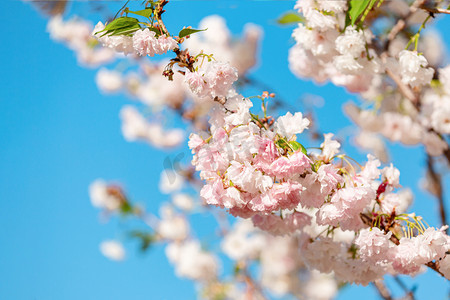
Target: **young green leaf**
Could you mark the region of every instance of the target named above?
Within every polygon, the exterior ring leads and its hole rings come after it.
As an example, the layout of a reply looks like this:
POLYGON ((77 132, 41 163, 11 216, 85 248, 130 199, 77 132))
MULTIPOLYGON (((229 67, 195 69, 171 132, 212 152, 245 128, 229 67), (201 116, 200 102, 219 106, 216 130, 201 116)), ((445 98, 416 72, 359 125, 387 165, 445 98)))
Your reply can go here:
POLYGON ((142 28, 139 26, 141 25, 137 24, 129 28, 128 27, 122 28, 120 28, 115 30, 110 34, 109 34, 110 36, 123 35, 129 35, 142 28))
POLYGON ((156 33, 156 37, 159 37, 161 35, 161 31, 160 31, 157 29, 153 27, 145 27, 147 28, 151 31, 152 31, 156 33))
POLYGON ((139 20, 135 18, 127 17, 119 17, 106 25, 105 28, 106 31, 113 31, 120 28, 126 28, 131 27, 139 23, 139 20))
POLYGON ((107 35, 121 35, 129 34, 141 28, 139 24, 139 20, 135 18, 127 17, 120 17, 107 24, 104 29, 95 33, 95 34, 106 31, 102 36, 107 35))
POLYGON ((189 35, 199 32, 207 30, 208 29, 197 30, 199 29, 184 28, 186 29, 182 29, 179 33, 178 35, 180 39, 181 38, 182 38, 189 35))
POLYGON ((124 215, 127 215, 132 213, 133 211, 133 207, 131 206, 129 202, 126 202, 122 204, 120 208, 120 212, 124 215))
POLYGON ((142 16, 147 18, 151 18, 149 17, 151 16, 153 12, 152 8, 147 8, 142 10, 136 11, 127 10, 128 13, 132 13, 133 14, 142 16))
POLYGON ((287 25, 295 23, 303 22, 304 20, 304 18, 299 14, 295 12, 287 12, 285 13, 277 19, 277 23, 283 25, 287 25))
POLYGON ((291 147, 294 151, 296 151, 300 149, 303 154, 307 155, 307 151, 305 147, 301 144, 295 141, 290 141, 289 143, 291 147))
POLYGON ((368 6, 371 1, 372 0, 351 0, 350 3, 350 7, 347 13, 350 20, 351 25, 354 25, 358 19, 364 12, 368 6))
POLYGON ((129 233, 129 236, 133 238, 137 238, 139 239, 141 243, 140 247, 143 252, 147 250, 155 241, 156 240, 155 236, 151 233, 143 232, 145 231, 134 230, 129 233))

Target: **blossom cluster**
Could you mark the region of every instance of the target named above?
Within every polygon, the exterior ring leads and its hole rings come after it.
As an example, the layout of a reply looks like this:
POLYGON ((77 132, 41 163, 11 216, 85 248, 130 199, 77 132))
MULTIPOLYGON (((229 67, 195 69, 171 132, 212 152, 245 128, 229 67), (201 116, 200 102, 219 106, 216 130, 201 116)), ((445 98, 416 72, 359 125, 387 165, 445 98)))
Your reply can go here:
POLYGON ((232 36, 223 18, 217 15, 212 15, 202 19, 198 25, 198 28, 207 28, 206 31, 193 35, 182 43, 183 47, 188 49, 193 53, 211 53, 216 60, 223 62, 229 62, 231 66, 237 69, 239 76, 245 76, 248 72, 257 62, 258 45, 262 37, 262 29, 257 25, 250 23, 245 24, 242 35, 239 39, 232 36))
POLYGON ((304 259, 299 254, 298 250, 299 248, 298 239, 295 235, 283 236, 274 236, 253 226, 251 221, 243 219, 236 222, 233 227, 224 238, 221 245, 222 250, 227 256, 236 261, 254 262, 259 261, 261 269, 261 283, 262 287, 266 288, 276 295, 281 296, 291 293, 298 298, 305 296, 309 299, 332 299, 337 291, 338 283, 331 274, 321 274, 316 271, 309 271, 304 259), (308 274, 299 283, 298 273, 308 274))
POLYGON ((296 139, 309 125, 309 121, 298 112, 293 115, 289 113, 280 117, 272 124, 262 121, 248 110, 253 106, 251 101, 230 91, 225 104, 214 107, 211 120, 210 135, 191 134, 189 144, 194 154, 193 164, 206 182, 199 195, 208 204, 225 208, 235 216, 252 219, 254 225, 275 235, 299 235, 302 239, 302 251, 308 266, 324 273, 334 271, 337 278, 345 281, 366 284, 380 278, 387 273, 416 274, 425 263, 445 258, 450 246, 450 239, 443 230, 424 228, 414 236, 405 236, 400 232, 402 216, 410 201, 408 194, 393 192, 399 186, 399 171, 391 165, 381 169, 379 160, 370 155, 365 165, 358 171, 339 150, 340 145, 330 134, 326 134, 319 153, 307 153, 296 139), (332 237, 337 229, 350 232, 351 239, 335 241, 332 237), (390 224, 372 228, 376 222, 390 224))
MULTIPOLYGON (((256 62, 257 47, 261 36, 261 29, 255 25, 247 24, 242 38, 238 39, 232 37, 225 23, 224 19, 218 16, 209 16, 200 22, 199 27, 210 29, 192 36, 183 43, 180 47, 189 49, 194 53, 214 51, 214 56, 208 58, 201 56, 195 66, 195 70, 191 71, 187 70, 184 77, 176 71, 170 82, 160 74, 164 72, 167 61, 153 62, 138 60, 140 68, 138 72, 130 71, 125 74, 116 70, 100 69, 96 76, 97 85, 103 93, 110 94, 125 90, 155 112, 159 112, 166 107, 180 111, 181 116, 186 119, 197 129, 206 129, 204 119, 211 106, 209 99, 218 96, 223 97, 237 79, 238 74, 245 75, 256 62), (229 65, 223 61, 230 61, 229 65)), ((154 121, 151 126, 143 124, 148 122, 136 108, 131 114, 131 108, 124 109, 121 115, 124 123, 122 127, 126 140, 144 140, 157 147, 167 147, 179 145, 182 140, 178 129, 168 130, 177 134, 169 134, 162 139, 163 135, 157 133, 164 133, 163 126, 154 121), (152 128, 159 128, 156 130, 147 130, 152 128)), ((101 41, 111 43, 104 45, 114 49, 117 41, 130 40, 134 42, 134 48, 142 55, 145 48, 148 55, 161 54, 172 47, 167 47, 161 50, 164 45, 176 46, 162 34, 157 40, 152 30, 144 29, 135 32, 133 36, 108 36, 100 37, 101 41)), ((93 33, 102 29, 103 25, 99 23, 93 33)), ((97 37, 103 33, 97 33, 97 37)), ((131 45, 129 41, 124 43, 131 45)))
MULTIPOLYGON (((193 164, 200 173, 200 177, 207 182, 200 193, 207 203, 229 209, 232 214, 244 217, 250 217, 258 214, 262 215, 283 209, 291 210, 300 205, 307 208, 320 208, 318 215, 323 219, 336 218, 334 226, 339 222, 344 222, 347 217, 359 214, 376 196, 376 180, 382 173, 377 168, 380 163, 372 157, 363 171, 352 175, 343 166, 329 163, 338 156, 340 144, 329 135, 321 146, 322 153, 307 155, 300 144, 296 141, 296 135, 302 133, 309 123, 308 119, 302 117, 300 112, 279 117, 271 128, 266 128, 250 113, 251 101, 239 95, 229 96, 223 107, 215 106, 211 120, 211 136, 203 138, 195 133, 190 136, 189 145, 194 154, 193 164)), ((361 223, 348 226, 356 230, 361 227, 361 223)))
POLYGON ((344 22, 348 8, 347 1, 308 1, 298 0, 295 7, 305 18, 305 22, 298 24, 292 35, 297 44, 290 51, 289 58, 291 69, 297 76, 304 78, 312 78, 319 83, 330 79, 334 84, 346 87, 349 91, 361 93, 368 92, 371 87, 375 87, 381 76, 388 69, 393 72, 399 72, 403 82, 414 87, 429 84, 433 76, 434 70, 428 67, 428 60, 416 51, 403 50, 399 51, 395 42, 391 46, 389 59, 379 54, 374 46, 376 37, 367 26, 363 30, 354 25, 349 25, 345 27, 344 22))
POLYGON ((48 22, 47 29, 52 39, 66 43, 68 47, 75 51, 78 59, 81 64, 94 67, 113 61, 116 55, 112 49, 96 46, 97 43, 95 38, 90 35, 93 29, 91 24, 85 20, 74 18, 68 21, 64 21, 60 15, 56 15, 48 22))
MULTIPOLYGON (((237 79, 237 72, 243 76, 255 65, 258 45, 261 38, 261 29, 255 25, 247 24, 242 38, 238 39, 231 36, 223 18, 216 16, 210 16, 201 21, 199 28, 210 28, 206 31, 192 36, 179 46, 191 49, 195 54, 204 51, 214 51, 214 60, 196 64, 197 69, 187 74, 186 79, 176 71, 171 82, 161 76, 167 61, 158 62, 136 61, 139 65, 139 71, 113 70, 102 68, 97 72, 96 81, 101 92, 109 95, 124 90, 155 112, 159 112, 166 107, 182 111, 179 113, 197 129, 205 129, 204 117, 210 107, 208 99, 223 95, 237 79), (215 59, 232 62, 231 64, 215 61, 215 59), (184 104, 190 99, 189 104, 184 104)), ((156 36, 155 32, 148 29, 137 30, 133 35, 102 36, 104 27, 100 21, 95 28, 88 22, 79 18, 64 21, 60 15, 51 19, 48 26, 51 38, 67 43, 69 47, 76 51, 81 62, 90 66, 96 66, 108 63, 119 57, 120 53, 135 54, 129 57, 161 54, 179 47, 174 39, 165 35, 156 36)), ((129 106, 123 108, 121 113, 123 134, 128 141, 143 140, 159 148, 176 147, 183 141, 183 135, 179 129, 167 129, 161 123, 161 119, 149 121, 139 110, 129 106)))
POLYGON ((155 31, 150 31, 147 27, 146 29, 136 31, 133 35, 133 47, 139 55, 144 56, 148 55, 153 56, 156 54, 163 54, 178 47, 178 43, 171 37, 164 35, 160 35, 157 39, 155 31))
POLYGON ((178 42, 171 37, 164 34, 156 38, 156 33, 148 28, 136 30, 132 35, 117 35, 113 36, 102 33, 106 26, 100 21, 94 28, 92 33, 103 46, 114 50, 117 52, 127 54, 136 54, 142 56, 147 56, 145 55, 153 56, 156 54, 163 54, 178 47, 178 42))
MULTIPOLYGON (((253 102, 234 91, 233 84, 256 63, 255 56, 261 33, 257 26, 247 26, 241 41, 233 41, 222 19, 214 16, 205 19, 200 27, 208 30, 188 38, 181 44, 168 35, 158 35, 148 28, 136 30, 131 34, 101 36, 104 24, 98 23, 93 32, 98 41, 107 48, 133 57, 162 54, 175 49, 179 69, 166 68, 171 64, 140 63, 140 73, 130 72, 126 77, 115 71, 100 70, 97 79, 98 87, 107 94, 124 89, 157 112, 166 107, 174 108, 198 131, 190 135, 188 144, 194 155, 192 162, 202 181, 200 196, 204 206, 210 205, 225 209, 232 215, 241 218, 230 231, 225 230, 221 250, 236 263, 236 278, 241 277, 241 282, 252 282, 246 265, 258 262, 261 268, 261 285, 282 296, 287 293, 310 299, 330 299, 337 291, 337 280, 365 285, 388 274, 417 274, 428 266, 450 279, 450 238, 445 232, 445 227, 438 229, 424 225, 421 218, 406 212, 413 198, 409 190, 400 190, 399 170, 392 165, 381 168, 381 162, 370 154, 363 165, 351 162, 351 158, 341 152, 339 143, 331 133, 326 134, 317 151, 305 148, 301 135, 312 123, 299 112, 274 118, 268 115, 265 103, 268 93, 260 96, 264 118, 252 112, 253 102), (298 273, 307 272, 310 279, 298 284, 298 273), (172 71, 170 83, 159 74, 172 71), (209 124, 199 121, 209 117, 209 124), (194 100, 186 105, 185 98, 194 100)), ((407 144, 423 143, 429 155, 438 156, 449 148, 444 136, 449 133, 450 66, 436 70, 433 58, 417 50, 406 50, 401 36, 395 37, 384 47, 379 47, 380 42, 369 26, 349 25, 345 20, 348 15, 348 1, 330 1, 298 0, 295 8, 305 18, 292 33, 296 43, 288 55, 291 71, 301 78, 310 78, 320 83, 330 81, 362 96, 364 100, 376 102, 374 110, 360 109, 353 105, 346 105, 346 113, 363 129, 358 140, 387 160, 383 144, 378 135, 407 144), (430 85, 438 77, 439 85, 430 85)), ((193 237, 186 214, 192 213, 194 205, 189 197, 183 194, 175 194, 171 204, 162 207, 159 218, 144 219, 154 232, 155 240, 167 242, 166 254, 178 275, 201 282, 211 294, 223 293, 236 300, 243 294, 239 284, 220 284, 218 258, 201 246, 200 241, 193 237)), ((178 129, 166 130, 159 124, 150 122, 133 107, 127 106, 121 112, 123 123, 122 130, 127 140, 143 139, 159 147, 172 147, 180 144, 184 136, 178 129)), ((132 213, 142 218, 142 212, 133 209, 121 190, 99 181, 91 186, 92 203, 108 212, 132 213)), ((164 193, 178 193, 184 183, 179 173, 173 182, 166 178, 161 179, 160 189, 164 193)), ((106 256, 124 259, 123 250, 116 244, 107 242, 101 250, 106 256)), ((263 298, 256 287, 251 299, 263 298)), ((73 40, 65 30, 60 39, 73 40)), ((192 181, 194 177, 192 173, 185 176, 192 181)))
MULTIPOLYGON (((190 227, 188 222, 182 211, 189 212, 193 206, 192 200, 188 194, 177 193, 174 197, 172 203, 167 203, 160 208, 160 218, 149 214, 144 216, 141 212, 142 208, 136 207, 131 208, 131 213, 141 216, 144 220, 154 231, 153 240, 167 243, 166 254, 170 262, 175 265, 175 270, 177 275, 199 281, 213 281, 216 279, 219 267, 217 258, 211 253, 202 249, 199 241, 190 235, 190 227)), ((133 206, 128 201, 122 189, 115 185, 107 183, 100 179, 93 182, 90 187, 90 193, 91 201, 93 205, 101 208, 110 213, 124 212, 126 207, 133 206)), ((125 257, 125 251, 118 241, 111 240, 102 243, 100 249, 105 256, 114 260, 123 260, 125 257)))
POLYGON ((165 130, 158 122, 150 123, 141 115, 137 109, 132 106, 126 106, 122 108, 120 115, 122 119, 122 131, 126 140, 131 141, 142 139, 147 141, 156 147, 167 148, 178 146, 184 141, 184 131, 180 129, 173 129, 165 130))
POLYGON ((201 98, 207 97, 209 98, 222 97, 226 96, 233 84, 238 78, 238 74, 237 69, 234 68, 228 63, 214 61, 205 63, 198 69, 193 72, 187 70, 185 77, 185 81, 194 94, 201 98))
MULTIPOLYGON (((254 227, 251 220, 239 220, 225 232, 220 245, 220 251, 235 262, 239 273, 248 266, 258 263, 261 269, 261 279, 240 278, 239 274, 235 280, 220 279, 221 267, 219 257, 204 248, 192 233, 188 220, 197 209, 195 200, 187 194, 180 193, 180 186, 176 184, 172 191, 172 200, 165 203, 161 206, 159 217, 143 212, 141 208, 129 203, 136 212, 136 216, 144 221, 153 231, 151 238, 152 245, 158 243, 166 245, 165 253, 169 261, 174 265, 177 276, 194 280, 202 286, 205 297, 211 299, 219 295, 226 295, 227 299, 246 299, 251 295, 253 299, 265 299, 260 292, 254 291, 250 293, 243 283, 249 280, 256 280, 253 284, 258 285, 281 297, 288 294, 299 296, 308 295, 309 300, 332 299, 338 288, 338 283, 331 274, 321 274, 316 271, 310 272, 303 257, 298 255, 299 241, 297 235, 281 236, 274 236, 270 233, 254 227), (298 276, 300 272, 308 275, 299 285, 298 276)), ((128 198, 119 187, 101 180, 96 180, 90 187, 91 200, 93 205, 102 207, 109 213, 118 213, 124 203, 116 200, 128 198)), ((117 240, 106 240, 100 244, 100 251, 111 260, 120 261, 126 258, 125 250, 121 242, 117 240)))
MULTIPOLYGON (((356 141, 359 146, 369 149, 378 156, 387 160, 386 148, 381 137, 408 145, 422 143, 430 156, 439 156, 449 149, 445 138, 450 132, 448 127, 448 93, 445 88, 447 67, 437 69, 442 60, 442 52, 434 51, 441 38, 435 35, 422 38, 425 44, 423 53, 419 52, 416 40, 414 50, 408 50, 408 46, 419 37, 419 32, 408 41, 402 34, 396 34, 392 28, 390 35, 373 34, 380 29, 370 21, 365 22, 362 26, 350 25, 344 22, 349 9, 347 1, 310 1, 298 0, 295 7, 305 20, 297 26, 292 35, 297 44, 290 49, 289 60, 291 71, 300 78, 308 78, 320 83, 330 81, 339 86, 343 86, 350 92, 357 93, 373 108, 361 110, 350 107, 346 111, 361 129, 356 141), (441 84, 437 87, 430 84, 436 76, 441 84)), ((416 23, 426 23, 430 17, 421 11, 397 1, 390 1, 383 4, 379 9, 394 14, 401 23, 406 16, 407 26, 413 30, 416 23)))

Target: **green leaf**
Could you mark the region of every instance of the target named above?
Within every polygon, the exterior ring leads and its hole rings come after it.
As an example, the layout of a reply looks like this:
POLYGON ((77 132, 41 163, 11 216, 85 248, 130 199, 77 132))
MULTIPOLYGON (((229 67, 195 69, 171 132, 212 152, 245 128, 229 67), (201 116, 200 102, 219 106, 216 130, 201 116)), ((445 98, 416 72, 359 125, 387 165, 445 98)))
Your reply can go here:
POLYGON ((124 215, 127 215, 132 213, 133 212, 133 208, 129 202, 126 202, 122 204, 120 208, 120 212, 124 215))
POLYGON ((136 11, 127 10, 126 12, 131 13, 137 15, 144 16, 142 17, 150 18, 151 14, 152 16, 153 10, 152 8, 147 8, 142 10, 136 11))
POLYGON ((289 143, 294 151, 298 151, 297 150, 302 148, 302 145, 299 143, 295 141, 290 141, 289 143))
POLYGON ((307 155, 307 151, 305 147, 301 144, 295 141, 290 141, 289 143, 291 147, 294 151, 296 151, 300 149, 303 154, 307 155))
POLYGON ((346 16, 345 20, 345 24, 344 29, 348 27, 351 23, 350 16, 349 18, 349 13, 347 13, 346 16))
POLYGON ((261 124, 261 121, 259 120, 259 116, 255 114, 251 113, 250 113, 252 120, 254 120, 256 124, 261 124))
POLYGON ((156 240, 155 236, 151 233, 147 233, 142 231, 137 230, 130 232, 129 235, 134 238, 138 238, 140 241, 140 250, 144 252, 145 251, 153 244, 156 240))
POLYGON ((296 23, 303 22, 304 20, 304 18, 299 14, 295 12, 287 12, 285 13, 277 19, 277 23, 282 25, 286 25, 296 23))
POLYGON ((116 35, 118 31, 119 33, 127 30, 134 29, 134 28, 138 29, 140 28, 138 19, 129 17, 119 17, 106 25, 104 29, 95 33, 95 34, 106 31, 102 36, 111 34, 116 35))
POLYGON ((136 25, 131 27, 131 28, 126 27, 124 28, 120 28, 115 30, 110 34, 109 34, 110 36, 123 35, 129 35, 142 28, 138 25, 140 24, 136 24, 136 25))
POLYGON ((161 35, 161 31, 158 30, 158 29, 151 27, 145 27, 147 28, 151 31, 155 32, 156 33, 156 37, 159 37, 161 35))
POLYGON ((354 25, 358 19, 364 12, 368 6, 371 1, 372 0, 351 0, 350 3, 350 8, 347 13, 350 20, 350 25, 354 25))
POLYGON ((234 275, 236 275, 240 273, 241 269, 240 265, 237 263, 234 265, 233 271, 234 275))
POLYGON ((105 26, 105 30, 110 31, 115 30, 121 28, 130 27, 135 25, 139 23, 139 20, 135 18, 127 17, 120 17, 116 19, 109 23, 105 26))
POLYGON ((182 38, 189 35, 199 32, 207 30, 208 29, 197 30, 199 29, 184 28, 186 29, 182 29, 179 33, 178 35, 180 39, 181 38, 182 38))

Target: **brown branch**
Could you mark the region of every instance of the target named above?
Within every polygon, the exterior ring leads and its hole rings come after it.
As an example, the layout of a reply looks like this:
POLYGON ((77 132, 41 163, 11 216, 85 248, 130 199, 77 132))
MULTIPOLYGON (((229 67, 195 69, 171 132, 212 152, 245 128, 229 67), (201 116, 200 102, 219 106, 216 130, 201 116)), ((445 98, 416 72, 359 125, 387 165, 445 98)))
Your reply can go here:
POLYGON ((417 107, 419 103, 419 99, 418 98, 414 93, 407 85, 403 83, 399 77, 389 69, 386 69, 386 72, 397 85, 402 95, 412 102, 416 107, 417 107))
POLYGON ((393 300, 393 299, 390 292, 385 285, 382 280, 375 280, 373 283, 373 284, 382 298, 386 300, 393 300))
POLYGON ((165 12, 163 9, 163 7, 170 1, 166 0, 161 0, 163 1, 158 2, 155 16, 158 22, 159 27, 160 27, 165 34, 167 34, 167 36, 170 36, 170 34, 166 27, 161 18, 161 15, 165 12))
POLYGON ((385 51, 387 51, 389 47, 390 42, 395 39, 396 36, 405 28, 407 19, 411 17, 421 6, 423 6, 426 1, 427 0, 416 0, 410 7, 409 12, 405 15, 398 19, 396 24, 395 24, 391 30, 388 35, 388 40, 385 46, 385 51))
MULTIPOLYGON (((433 159, 429 154, 427 157, 427 163, 428 173, 432 182, 431 183, 433 186, 433 190, 436 190, 436 196, 438 200, 440 216, 442 226, 447 225, 447 219, 445 205, 443 188, 441 174, 437 173, 434 167, 433 159)), ((448 227, 446 231, 448 234, 448 227)))
POLYGON ((446 9, 439 8, 435 8, 421 7, 423 9, 429 12, 434 13, 450 14, 450 10, 446 9))
POLYGON ((425 4, 427 0, 417 0, 411 5, 410 10, 410 14, 414 13, 415 12, 425 4))
MULTIPOLYGON (((387 42, 386 42, 384 51, 381 56, 384 59, 386 59, 389 45, 392 40, 405 28, 407 19, 419 9, 423 9, 432 13, 443 13, 450 14, 450 10, 437 8, 431 8, 423 7, 426 1, 422 0, 416 0, 411 7, 407 15, 397 21, 397 22, 389 33, 387 42)), ((430 175, 432 182, 436 187, 437 193, 436 197, 438 199, 440 215, 442 225, 447 225, 447 219, 441 179, 441 176, 435 172, 432 160, 429 155, 427 162, 429 175, 430 175)), ((416 108, 419 106, 419 98, 408 85, 404 84, 401 80, 395 73, 388 69, 385 70, 387 74, 398 86, 399 90, 404 97, 411 101, 416 108)), ((450 166, 450 146, 443 152, 450 166)), ((447 229, 447 234, 449 229, 447 229)))
POLYGON ((432 269, 442 276, 443 277, 445 277, 443 273, 440 272, 437 264, 435 263, 437 262, 427 262, 429 263, 424 264, 428 267, 432 269))
POLYGON ((446 158, 448 162, 448 163, 450 167, 450 144, 444 152, 444 155, 446 158))
POLYGON ((396 282, 404 292, 408 295, 410 300, 414 300, 415 298, 414 294, 414 290, 410 290, 405 284, 398 276, 394 276, 394 279, 396 282))
POLYGON ((405 19, 399 19, 392 29, 391 30, 388 35, 388 42, 387 47, 391 41, 395 39, 395 38, 398 34, 400 32, 405 28, 406 24, 407 23, 403 20, 405 19))
MULTIPOLYGON (((390 69, 386 68, 386 73, 397 85, 402 95, 409 100, 410 100, 415 107, 418 107, 419 103, 419 99, 409 87, 401 81, 401 79, 393 72, 390 69)), ((385 51, 381 56, 382 60, 386 60, 387 56, 387 52, 385 51)))
POLYGON ((244 295, 245 299, 251 300, 255 299, 259 299, 266 300, 268 299, 264 294, 262 287, 253 279, 251 275, 248 271, 247 266, 245 262, 241 262, 241 265, 239 266, 240 270, 240 274, 246 286, 246 291, 244 295))
POLYGON ((245 87, 246 84, 259 89, 273 92, 276 94, 276 98, 272 99, 270 103, 273 103, 272 106, 273 109, 277 109, 279 107, 289 110, 294 110, 295 112, 298 108, 293 105, 290 104, 282 98, 281 98, 279 93, 273 87, 266 83, 254 77, 243 76, 239 78, 238 85, 241 84, 245 87))
MULTIPOLYGON (((360 217, 363 223, 371 227, 372 227, 375 222, 375 221, 372 216, 366 214, 360 213, 360 217)), ((443 277, 446 277, 439 270, 439 269, 438 265, 434 262, 430 261, 430 262, 423 264, 433 270, 439 274, 443 277)), ((393 227, 393 224, 389 224, 387 225, 382 223, 380 229, 386 233, 391 232, 393 232, 389 229, 393 227)), ((392 242, 396 245, 400 245, 400 239, 395 236, 395 234, 392 234, 390 238, 391 242, 392 242)))

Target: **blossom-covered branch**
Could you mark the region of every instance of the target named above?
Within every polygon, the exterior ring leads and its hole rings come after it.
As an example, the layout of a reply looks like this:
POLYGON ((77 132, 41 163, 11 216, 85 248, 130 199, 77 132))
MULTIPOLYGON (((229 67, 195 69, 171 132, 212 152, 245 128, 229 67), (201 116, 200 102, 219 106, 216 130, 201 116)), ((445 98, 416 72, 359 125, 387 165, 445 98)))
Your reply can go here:
MULTIPOLYGON (((185 27, 176 35, 171 34, 163 20, 163 9, 168 1, 146 1, 144 10, 133 11, 125 6, 119 11, 119 17, 106 24, 98 23, 92 33, 72 36, 64 26, 88 28, 84 23, 67 25, 55 17, 49 27, 54 37, 67 42, 86 61, 98 64, 124 54, 141 61, 147 56, 172 55, 171 59, 159 65, 142 65, 142 71, 151 81, 142 83, 136 75, 124 82, 122 75, 105 70, 98 74, 99 87, 107 93, 124 88, 157 111, 169 106, 192 124, 188 145, 193 154, 192 163, 201 179, 196 181, 194 172, 178 172, 193 182, 200 182, 201 206, 215 206, 240 219, 230 231, 223 230, 222 250, 233 260, 236 268, 232 281, 220 278, 217 257, 200 246, 200 242, 191 235, 187 220, 193 204, 180 195, 161 211, 161 220, 151 217, 152 235, 136 234, 145 243, 167 242, 166 253, 177 274, 199 282, 210 299, 220 295, 235 299, 237 294, 263 300, 266 288, 281 295, 289 293, 315 299, 307 287, 316 280, 325 282, 336 292, 338 281, 367 285, 372 281, 385 299, 393 299, 380 280, 387 274, 405 274, 414 276, 428 267, 450 279, 450 238, 445 232, 448 227, 433 228, 418 214, 407 212, 413 198, 409 189, 400 189, 400 171, 391 164, 383 168, 379 159, 370 154, 361 165, 343 152, 333 133, 325 133, 321 145, 310 145, 304 136, 312 122, 299 111, 278 116, 271 108, 274 95, 267 91, 258 96, 245 96, 236 90, 238 80, 255 64, 256 46, 261 34, 258 28, 249 26, 240 42, 232 42, 218 18, 207 19, 201 28, 218 27, 222 34, 185 27), (263 279, 253 278, 249 265, 260 263, 263 279), (282 264, 282 260, 293 261, 292 266, 282 266, 278 274, 270 270, 272 264, 282 264), (308 271, 311 281, 300 284, 297 274, 308 271)), ((329 81, 361 96, 366 105, 363 109, 349 103, 344 110, 361 129, 359 142, 386 159, 382 137, 405 144, 423 144, 429 156, 438 157, 449 152, 450 67, 439 68, 440 59, 428 53, 429 46, 420 51, 422 31, 432 18, 422 1, 416 1, 409 6, 401 1, 361 1, 362 7, 354 1, 325 1, 299 0, 294 7, 302 17, 293 34, 296 44, 289 52, 290 68, 296 76, 320 82, 329 81), (388 30, 380 30, 373 24, 385 17, 388 30)), ((121 113, 124 135, 129 140, 143 139, 158 147, 173 147, 183 142, 181 130, 164 131, 162 127, 151 124, 133 107, 125 107, 121 113)), ((91 189, 92 202, 110 213, 119 212, 143 218, 144 214, 131 203, 120 189, 97 182, 91 189)), ((442 188, 430 159, 429 170, 433 183, 442 188)), ((442 221, 446 220, 442 189, 439 194, 442 221)))

